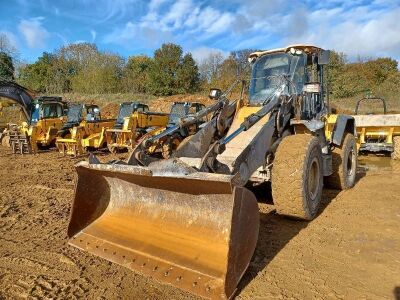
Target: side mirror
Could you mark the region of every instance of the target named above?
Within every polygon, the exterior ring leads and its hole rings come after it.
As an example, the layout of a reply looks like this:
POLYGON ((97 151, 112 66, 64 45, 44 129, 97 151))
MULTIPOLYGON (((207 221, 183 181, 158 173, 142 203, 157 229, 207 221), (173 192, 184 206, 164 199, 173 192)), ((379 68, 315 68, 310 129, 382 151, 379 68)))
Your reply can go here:
POLYGON ((211 90, 210 88, 209 98, 215 100, 219 99, 222 94, 222 91, 221 90, 216 88, 212 88, 211 90))
POLYGON ((318 55, 318 64, 321 65, 327 65, 329 63, 330 51, 328 50, 321 50, 318 55))

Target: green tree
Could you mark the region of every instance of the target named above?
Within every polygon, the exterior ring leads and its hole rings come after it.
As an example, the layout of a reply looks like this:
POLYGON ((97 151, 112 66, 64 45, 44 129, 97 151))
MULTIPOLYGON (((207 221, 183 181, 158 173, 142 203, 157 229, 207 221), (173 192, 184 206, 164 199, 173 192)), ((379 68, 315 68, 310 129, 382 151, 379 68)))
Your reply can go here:
POLYGON ((56 58, 55 55, 45 52, 38 59, 35 63, 26 65, 19 70, 19 76, 18 80, 22 85, 27 86, 37 91, 42 92, 51 92, 55 91, 51 88, 53 80, 53 63, 56 58))
POLYGON ((183 58, 180 66, 177 71, 177 81, 179 86, 177 90, 181 93, 192 93, 198 90, 200 85, 200 79, 198 67, 196 63, 191 54, 192 53, 187 53, 183 58))
POLYGON ((0 80, 14 81, 14 72, 15 71, 12 58, 10 55, 5 52, 0 52, 0 80))
POLYGON ((121 88, 120 83, 122 75, 122 69, 124 64, 124 60, 120 56, 107 53, 97 53, 89 57, 88 57, 84 64, 80 66, 78 70, 71 79, 71 85, 74 92, 91 93, 98 93, 96 94, 119 92, 121 88))
POLYGON ((154 61, 149 71, 149 86, 152 93, 156 95, 169 95, 193 91, 199 86, 199 80, 198 69, 190 54, 182 57, 183 52, 181 46, 170 43, 168 44, 163 44, 160 49, 156 50, 154 56, 154 61))
POLYGON ((137 56, 132 56, 128 58, 128 61, 124 69, 123 81, 122 83, 125 91, 132 92, 145 93, 148 91, 149 83, 149 71, 153 60, 149 57, 145 55, 139 55, 137 56))

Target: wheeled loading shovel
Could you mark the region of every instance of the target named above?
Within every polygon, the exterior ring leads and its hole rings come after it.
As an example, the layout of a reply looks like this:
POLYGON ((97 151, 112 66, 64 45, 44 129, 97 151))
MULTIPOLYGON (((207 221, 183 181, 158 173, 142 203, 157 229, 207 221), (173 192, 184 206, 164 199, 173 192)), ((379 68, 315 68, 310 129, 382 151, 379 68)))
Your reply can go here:
POLYGON ((253 53, 250 57, 253 67, 248 103, 241 98, 230 102, 225 95, 215 90, 209 95, 218 101, 194 115, 183 119, 171 131, 190 125, 212 113, 211 118, 199 131, 180 144, 169 159, 145 159, 133 151, 127 162, 117 161, 101 164, 93 154, 87 162, 77 164, 78 179, 68 232, 71 245, 205 298, 224 299, 233 297, 237 286, 248 266, 255 249, 258 236, 259 218, 257 199, 247 187, 250 183, 271 182, 273 198, 277 213, 298 219, 311 220, 317 216, 322 194, 323 181, 335 188, 346 189, 354 186, 357 161, 357 154, 354 133, 354 119, 350 116, 329 114, 325 99, 328 94, 324 81, 323 70, 328 61, 328 52, 317 47, 308 45, 298 45, 280 49, 253 53))

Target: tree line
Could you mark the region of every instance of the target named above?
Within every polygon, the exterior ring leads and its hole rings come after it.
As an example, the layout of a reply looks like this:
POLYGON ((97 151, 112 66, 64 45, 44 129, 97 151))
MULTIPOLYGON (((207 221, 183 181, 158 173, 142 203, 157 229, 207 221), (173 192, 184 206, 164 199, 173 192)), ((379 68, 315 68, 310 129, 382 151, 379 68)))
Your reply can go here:
MULTIPOLYGON (((99 50, 95 44, 87 43, 72 44, 64 46, 51 53, 46 52, 33 63, 29 64, 19 64, 15 67, 14 62, 16 50, 10 46, 5 36, 0 35, 0 79, 15 80, 21 84, 41 93, 53 94, 70 92, 90 94, 123 93, 130 92, 157 95, 169 95, 202 92, 206 92, 212 87, 217 87, 223 90, 227 89, 235 79, 238 69, 250 76, 250 69, 247 62, 247 56, 256 49, 248 49, 237 51, 232 51, 227 57, 218 52, 209 54, 206 58, 199 62, 195 61, 190 53, 184 53, 181 46, 171 43, 164 44, 154 52, 154 56, 140 55, 131 56, 126 59, 117 54, 99 50)), ((349 62, 345 54, 332 51, 328 72, 328 77, 331 94, 336 99, 353 97, 368 91, 377 94, 382 93, 391 96, 400 92, 400 75, 398 68, 397 61, 391 58, 361 59, 355 62, 349 62)))

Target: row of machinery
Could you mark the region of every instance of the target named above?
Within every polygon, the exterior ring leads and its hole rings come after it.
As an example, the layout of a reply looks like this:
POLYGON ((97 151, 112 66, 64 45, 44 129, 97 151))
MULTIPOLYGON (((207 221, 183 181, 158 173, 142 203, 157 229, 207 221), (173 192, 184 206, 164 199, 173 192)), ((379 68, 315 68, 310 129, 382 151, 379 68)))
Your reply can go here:
MULTIPOLYGON (((113 153, 124 150, 132 150, 142 139, 157 135, 178 123, 180 119, 195 113, 205 106, 199 103, 181 102, 173 102, 170 114, 150 112, 148 105, 137 102, 126 102, 121 104, 118 115, 116 119, 103 119, 99 107, 93 104, 80 104, 64 102, 60 97, 43 97, 35 98, 35 94, 27 89, 15 83, 9 82, 0 82, 0 96, 14 101, 7 100, 2 102, 5 107, 14 102, 21 106, 26 120, 16 124, 4 124, 1 135, 2 143, 11 147, 13 153, 36 153, 41 150, 56 146, 60 153, 75 156, 80 155, 92 150, 107 148, 113 153)), ((198 125, 204 121, 200 121, 190 128, 177 134, 170 138, 156 139, 154 144, 150 145, 148 151, 153 154, 159 154, 165 157, 171 153, 184 138, 195 133, 198 129, 198 125)))

